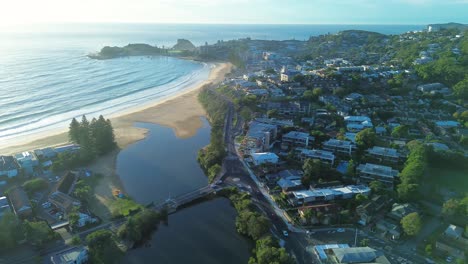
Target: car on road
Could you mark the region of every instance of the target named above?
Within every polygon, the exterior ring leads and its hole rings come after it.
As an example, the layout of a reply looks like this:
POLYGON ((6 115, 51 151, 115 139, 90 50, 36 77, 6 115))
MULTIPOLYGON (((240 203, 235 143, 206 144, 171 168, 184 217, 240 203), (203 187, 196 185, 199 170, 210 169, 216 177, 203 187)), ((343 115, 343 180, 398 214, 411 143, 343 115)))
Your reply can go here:
POLYGON ((42 204, 42 206, 45 210, 46 209, 51 207, 51 203, 50 202, 46 202, 42 204))
POLYGON ((285 230, 283 230, 283 235, 286 237, 290 236, 289 235, 287 231, 285 230))
POLYGON ((446 259, 446 262, 451 263, 453 261, 453 257, 452 256, 448 256, 446 259))
POLYGON ((338 228, 336 231, 340 233, 346 232, 345 231, 345 229, 343 228, 338 228))

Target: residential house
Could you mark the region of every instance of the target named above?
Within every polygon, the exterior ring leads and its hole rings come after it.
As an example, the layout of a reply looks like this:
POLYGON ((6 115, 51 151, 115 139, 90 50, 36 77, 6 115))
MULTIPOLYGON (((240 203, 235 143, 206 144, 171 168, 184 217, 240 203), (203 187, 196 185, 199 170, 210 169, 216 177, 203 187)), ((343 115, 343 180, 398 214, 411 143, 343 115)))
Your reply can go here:
POLYGON ((400 159, 400 156, 397 150, 392 148, 388 148, 376 146, 374 146, 374 147, 367 150, 367 154, 369 157, 379 161, 382 162, 398 163, 400 159))
POLYGON ((34 168, 38 166, 39 162, 37 158, 33 152, 26 151, 21 153, 15 154, 15 158, 20 167, 23 171, 25 173, 28 175, 32 175, 34 171, 34 168))
POLYGON ((272 164, 277 164, 279 160, 279 157, 274 153, 268 152, 264 152, 266 153, 252 153, 251 155, 253 164, 257 166, 260 165, 269 163, 272 164))
POLYGON ((350 186, 330 188, 320 189, 315 189, 299 191, 295 191, 291 192, 289 198, 289 202, 294 206, 303 205, 308 203, 319 202, 325 202, 335 200, 346 199, 350 199, 354 198, 357 194, 370 195, 370 188, 366 186, 360 185, 350 185, 350 186))
POLYGON ((292 101, 290 102, 269 102, 264 105, 264 106, 267 110, 271 110, 275 109, 277 110, 279 115, 286 116, 307 115, 309 115, 311 111, 311 104, 308 102, 292 101))
POLYGON ((345 154, 350 155, 357 149, 356 144, 350 141, 341 140, 335 139, 329 139, 329 140, 323 143, 323 149, 333 152, 337 154, 345 154))
POLYGON ((5 176, 9 178, 11 178, 17 176, 19 171, 19 167, 15 160, 13 156, 0 156, 0 176, 5 176))
POLYGON ((295 152, 301 160, 310 159, 318 159, 322 162, 331 165, 333 165, 335 160, 335 156, 332 152, 323 150, 309 149, 299 148, 295 148, 295 152))
POLYGON ((57 152, 52 148, 48 147, 50 148, 46 148, 34 150, 34 154, 35 154, 37 158, 42 159, 49 159, 54 158, 57 156, 57 152))
POLYGON ((13 212, 20 218, 26 218, 32 215, 32 206, 29 200, 29 198, 27 194, 22 187, 14 187, 9 191, 8 196, 8 197, 13 208, 13 212))
POLYGON ((291 177, 282 178, 278 180, 277 185, 281 188, 283 192, 295 191, 296 190, 304 189, 304 185, 303 187, 301 180, 301 177, 295 176, 289 176, 291 177))
POLYGON ((73 207, 78 207, 82 204, 79 201, 71 197, 70 196, 59 191, 52 193, 49 197, 48 201, 56 206, 65 212, 70 212, 73 207))
POLYGON ((51 262, 54 264, 83 264, 88 263, 88 249, 84 247, 71 247, 73 248, 68 248, 64 250, 54 254, 51 257, 51 262))
POLYGON ((291 131, 282 136, 282 143, 288 145, 286 146, 291 146, 298 147, 296 146, 303 147, 308 147, 310 141, 314 140, 314 137, 310 136, 310 134, 308 133, 301 132, 295 131, 291 131))
POLYGON ((460 126, 460 123, 456 121, 452 121, 448 120, 449 121, 438 121, 434 123, 439 127, 444 128, 456 128, 460 126))
POLYGON ((392 205, 392 209, 391 210, 387 215, 389 218, 394 220, 399 223, 401 222, 402 218, 411 213, 418 212, 418 209, 412 204, 407 203, 401 204, 396 203, 392 205))
POLYGON ((356 169, 359 177, 359 182, 368 184, 373 181, 380 181, 385 187, 390 189, 394 187, 395 178, 398 176, 399 172, 387 166, 380 165, 369 163, 364 164, 360 164, 356 169))
POLYGON ((442 254, 446 254, 462 260, 466 260, 466 250, 468 247, 468 238, 463 237, 464 228, 456 226, 451 224, 443 233, 436 241, 436 250, 442 253, 442 254))
POLYGON ((379 219, 381 220, 377 221, 376 226, 375 226, 378 232, 379 231, 383 237, 387 237, 393 240, 395 240, 399 239, 402 233, 402 231, 398 223, 394 223, 388 220, 384 219, 379 219))
POLYGON ((58 154, 68 152, 75 152, 79 150, 80 148, 80 146, 76 144, 68 144, 70 145, 59 146, 54 148, 54 151, 58 154))
POLYGON ((361 219, 357 222, 360 224, 365 226, 371 222, 376 214, 387 204, 387 197, 380 195, 376 195, 369 201, 364 204, 360 205, 356 208, 356 213, 360 218, 361 219))

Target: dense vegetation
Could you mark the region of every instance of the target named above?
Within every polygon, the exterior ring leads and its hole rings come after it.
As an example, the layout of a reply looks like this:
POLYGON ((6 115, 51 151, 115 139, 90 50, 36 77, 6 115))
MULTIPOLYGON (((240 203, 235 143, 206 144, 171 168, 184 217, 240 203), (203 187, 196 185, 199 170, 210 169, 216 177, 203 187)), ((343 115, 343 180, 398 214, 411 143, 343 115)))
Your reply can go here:
POLYGON ((99 230, 89 234, 86 238, 86 242, 89 249, 89 262, 95 264, 119 263, 120 258, 123 256, 123 252, 118 248, 116 244, 115 239, 111 231, 107 230, 99 230))
POLYGON ((406 162, 404 168, 400 174, 400 179, 401 183, 398 185, 397 190, 399 198, 404 201, 414 201, 417 197, 419 185, 421 179, 424 173, 427 166, 427 147, 423 143, 416 141, 410 142, 409 147, 410 153, 406 162))
POLYGON ((263 238, 256 241, 256 245, 253 251, 253 256, 249 260, 248 264, 292 264, 296 262, 291 258, 284 248, 280 248, 277 240, 270 236, 268 236, 263 238))
POLYGON ((96 156, 104 155, 115 149, 117 145, 115 141, 115 137, 112 125, 109 119, 106 120, 102 115, 97 119, 94 117, 90 123, 87 119, 84 114, 80 123, 74 117, 71 121, 68 134, 71 141, 81 146, 78 152, 68 152, 59 154, 57 159, 53 164, 52 169, 55 171, 59 171, 65 169, 69 169, 86 164, 94 160, 96 156))
POLYGON ((138 243, 144 240, 151 232, 155 230, 158 224, 162 217, 161 215, 154 211, 149 209, 147 210, 143 210, 128 218, 126 223, 119 228, 118 232, 118 236, 123 239, 124 239, 138 243))
POLYGON ((26 192, 31 195, 32 194, 38 191, 40 191, 48 188, 48 182, 41 178, 34 178, 36 179, 29 180, 23 183, 23 187, 26 192))
POLYGON ((103 47, 99 53, 94 55, 90 55, 91 58, 98 59, 110 59, 119 57, 130 56, 147 56, 165 54, 167 53, 167 50, 146 44, 129 44, 123 47, 113 47, 107 46, 103 47))
POLYGON ((239 233, 249 237, 256 242, 256 246, 253 250, 253 254, 249 260, 249 264, 266 264, 273 263, 284 264, 295 263, 285 250, 285 249, 279 247, 278 242, 275 240, 268 234, 270 229, 271 224, 267 218, 254 210, 254 206, 251 201, 249 193, 240 193, 236 188, 232 187, 223 190, 220 194, 229 198, 238 213, 236 220, 236 228, 239 233))
POLYGON ((228 107, 227 102, 207 88, 205 88, 198 94, 198 99, 203 106, 207 113, 211 124, 211 131, 210 144, 203 149, 199 151, 197 159, 211 182, 219 172, 220 174, 222 161, 225 156, 224 142, 223 138, 224 120, 228 107))

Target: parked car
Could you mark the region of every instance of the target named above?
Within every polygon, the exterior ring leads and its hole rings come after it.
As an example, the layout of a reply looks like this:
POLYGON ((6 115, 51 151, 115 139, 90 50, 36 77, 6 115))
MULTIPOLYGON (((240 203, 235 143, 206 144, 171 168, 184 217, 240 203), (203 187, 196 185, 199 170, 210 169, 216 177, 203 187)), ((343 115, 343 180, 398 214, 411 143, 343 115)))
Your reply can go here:
POLYGON ((288 237, 289 234, 288 233, 286 230, 283 230, 283 235, 286 237, 288 237))
POLYGON ((340 228, 336 230, 337 232, 341 233, 345 232, 345 229, 341 228, 340 228))
POLYGON ((50 202, 46 202, 42 204, 42 206, 45 210, 46 209, 51 207, 51 203, 50 202))

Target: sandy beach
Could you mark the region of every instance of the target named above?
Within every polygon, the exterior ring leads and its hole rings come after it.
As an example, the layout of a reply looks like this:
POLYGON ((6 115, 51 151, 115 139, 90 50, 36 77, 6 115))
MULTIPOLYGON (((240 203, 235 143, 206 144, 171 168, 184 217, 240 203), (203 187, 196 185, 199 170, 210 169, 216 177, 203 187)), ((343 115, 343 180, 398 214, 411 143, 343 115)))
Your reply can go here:
MULTIPOLYGON (((95 196, 97 202, 90 205, 92 210, 104 221, 109 220, 111 215, 110 210, 113 199, 112 189, 118 189, 125 191, 120 179, 116 173, 116 161, 119 151, 136 142, 145 138, 148 131, 142 128, 138 128, 134 126, 135 122, 145 122, 158 124, 172 128, 177 136, 183 138, 192 137, 202 125, 201 117, 205 115, 205 111, 198 101, 197 96, 201 87, 206 85, 219 83, 223 81, 226 74, 230 72, 232 68, 231 63, 216 63, 210 72, 208 79, 198 85, 191 87, 164 100, 155 102, 139 109, 121 113, 111 118, 113 125, 117 143, 119 147, 117 150, 103 157, 98 158, 94 163, 89 166, 92 171, 104 175, 95 188, 95 196)), ((68 136, 65 128, 57 131, 52 135, 39 138, 35 138, 31 141, 12 146, 2 147, 0 150, 1 155, 6 155, 16 153, 27 150, 32 150, 49 146, 62 145, 68 143, 68 136)))
MULTIPOLYGON (((173 128, 178 137, 189 137, 195 133, 202 124, 198 117, 205 115, 203 108, 198 102, 197 97, 199 89, 205 85, 212 83, 218 83, 224 80, 225 75, 231 71, 232 65, 228 63, 215 63, 210 72, 208 79, 198 85, 186 89, 165 99, 154 102, 138 109, 133 109, 129 111, 119 113, 110 118, 114 126, 117 143, 121 149, 131 144, 144 138, 147 131, 133 126, 135 122, 141 122, 156 123, 173 128)), ((49 135, 33 135, 14 145, 0 146, 0 155, 8 155, 27 150, 32 150, 44 147, 62 145, 68 143, 67 128, 61 128, 49 133, 49 135)))

